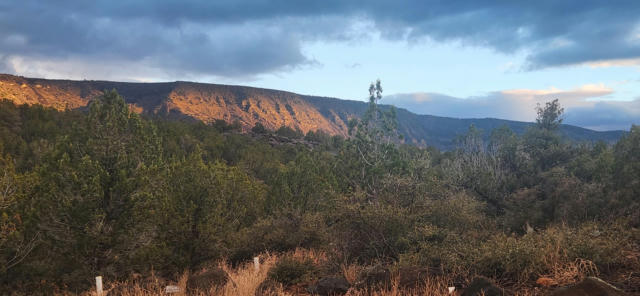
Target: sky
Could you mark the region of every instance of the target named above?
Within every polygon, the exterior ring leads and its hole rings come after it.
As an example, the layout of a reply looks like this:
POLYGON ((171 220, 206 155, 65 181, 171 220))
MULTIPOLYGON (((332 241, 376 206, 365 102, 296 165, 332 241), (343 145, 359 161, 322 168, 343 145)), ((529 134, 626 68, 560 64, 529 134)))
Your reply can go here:
POLYGON ((154 82, 175 80, 244 85, 284 90, 304 94, 366 101, 368 83, 381 78, 385 95, 381 103, 392 104, 416 113, 465 118, 498 118, 533 122, 537 105, 557 98, 565 109, 564 122, 597 130, 629 129, 632 124, 640 124, 640 1, 568 0, 509 1, 497 0, 456 1, 402 0, 389 1, 311 0, 172 0, 89 1, 83 0, 0 0, 0 72, 30 77, 154 82))

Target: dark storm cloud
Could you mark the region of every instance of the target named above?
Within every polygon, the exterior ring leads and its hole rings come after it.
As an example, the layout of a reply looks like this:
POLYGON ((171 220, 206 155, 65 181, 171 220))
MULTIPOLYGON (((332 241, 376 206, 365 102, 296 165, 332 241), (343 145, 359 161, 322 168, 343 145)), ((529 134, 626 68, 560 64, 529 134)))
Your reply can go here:
POLYGON ((349 40, 367 32, 353 32, 354 24, 364 21, 369 22, 386 38, 396 40, 412 40, 459 41, 463 44, 488 47, 500 52, 509 53, 526 50, 530 69, 613 60, 640 58, 640 1, 428 1, 420 0, 388 1, 269 1, 265 0, 243 1, 222 0, 150 1, 88 1, 84 0, 38 1, 16 1, 0 0, 0 55, 4 56, 4 68, 16 68, 11 58, 22 57, 38 60, 99 60, 104 63, 127 62, 161 71, 207 75, 242 76, 288 69, 313 62, 302 53, 303 42, 311 40, 349 40))
POLYGON ((214 26, 186 21, 178 23, 165 23, 160 19, 141 16, 125 18, 118 14, 111 16, 89 12, 82 14, 83 10, 64 9, 53 4, 51 8, 38 6, 33 3, 25 3, 24 7, 12 7, 0 14, 0 51, 6 55, 26 56, 34 58, 65 59, 74 58, 91 59, 105 63, 133 62, 173 72, 184 72, 194 74, 213 74, 235 76, 272 71, 285 67, 291 67, 309 62, 300 52, 300 40, 271 24, 218 24, 214 26))

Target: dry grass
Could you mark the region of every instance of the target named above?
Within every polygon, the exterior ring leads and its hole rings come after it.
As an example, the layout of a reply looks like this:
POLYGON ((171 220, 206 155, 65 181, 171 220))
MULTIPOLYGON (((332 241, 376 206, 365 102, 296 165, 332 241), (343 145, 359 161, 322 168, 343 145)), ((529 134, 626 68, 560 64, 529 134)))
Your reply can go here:
POLYGON ((366 289, 360 290, 350 290, 347 296, 400 296, 404 295, 411 296, 425 295, 440 296, 451 296, 448 292, 449 280, 441 277, 429 277, 423 284, 415 288, 409 289, 401 289, 398 285, 397 280, 394 280, 390 290, 384 290, 370 291, 366 289))
MULTIPOLYGON (((233 268, 228 264, 220 264, 220 268, 227 272, 230 280, 223 287, 213 288, 209 291, 202 291, 190 292, 189 295, 196 295, 200 296, 209 295, 234 296, 254 296, 261 283, 265 281, 269 270, 277 261, 277 255, 264 254, 260 256, 260 267, 257 271, 252 261, 237 267, 233 268)), ((186 278, 184 275, 178 285, 184 292, 186 287, 186 278)), ((146 295, 137 295, 130 295, 133 296, 148 296, 146 295)), ((154 295, 158 294, 150 294, 154 295)))
MULTIPOLYGON (((189 295, 253 296, 260 285, 267 277, 268 271, 278 261, 278 255, 262 254, 261 259, 261 267, 259 271, 255 271, 253 261, 234 268, 227 264, 223 263, 219 266, 228 273, 230 279, 225 286, 207 291, 190 292, 189 295)), ((366 295, 377 296, 422 295, 448 295, 448 287, 451 280, 440 277, 435 278, 428 278, 424 284, 414 289, 400 289, 395 281, 390 290, 363 290, 350 289, 346 296, 362 296, 366 295)), ((154 276, 144 284, 139 281, 124 282, 113 284, 114 288, 107 290, 108 295, 137 296, 149 296, 164 295, 165 284, 154 276)), ((322 263, 326 261, 326 254, 319 252, 300 249, 285 255, 300 258, 310 259, 315 263, 322 263)), ((349 265, 342 268, 343 274, 351 284, 356 281, 360 267, 356 265, 349 265)), ((185 293, 189 274, 185 272, 177 283, 171 283, 179 287, 184 292, 169 295, 183 296, 188 294, 185 293)), ((269 295, 285 296, 300 295, 300 292, 287 291, 280 286, 272 290, 269 295)), ((87 291, 81 295, 95 295, 95 291, 87 291)))
POLYGON ((327 262, 328 258, 325 252, 321 251, 304 249, 302 248, 297 248, 296 250, 291 253, 287 253, 292 257, 298 259, 309 259, 316 265, 321 265, 327 262))
MULTIPOLYGON (((267 279, 270 268, 274 266, 281 257, 292 257, 302 259, 308 259, 319 265, 327 262, 327 255, 322 252, 310 250, 299 249, 279 256, 271 254, 264 254, 260 256, 261 266, 257 272, 252 262, 233 267, 225 262, 220 262, 219 267, 229 274, 229 281, 223 286, 207 291, 190 291, 188 295, 254 296, 262 283, 267 279)), ((353 288, 348 291, 347 296, 371 296, 430 295, 437 296, 444 295, 459 295, 459 291, 449 294, 448 287, 453 286, 454 276, 450 274, 445 276, 429 277, 420 286, 410 289, 401 289, 396 278, 389 289, 381 290, 357 289, 353 288)), ((183 296, 187 295, 186 290, 189 274, 185 272, 176 283, 167 283, 157 278, 152 275, 144 280, 136 279, 126 282, 111 284, 106 282, 105 287, 114 287, 106 291, 111 295, 136 296, 168 295, 164 292, 166 284, 177 285, 183 292, 169 295, 183 296)), ((599 272, 593 262, 579 259, 568 263, 551 259, 547 263, 553 266, 549 274, 540 275, 541 277, 550 278, 555 282, 553 286, 562 286, 574 283, 588 276, 598 276, 599 272)), ((512 295, 520 296, 543 295, 549 292, 549 288, 536 287, 534 283, 518 283, 514 285, 501 283, 510 287, 512 295)), ((362 267, 358 265, 341 265, 341 273, 350 284, 355 284, 362 267)), ((276 295, 280 296, 297 295, 309 295, 302 289, 285 288, 276 285, 271 287, 271 291, 264 295, 276 295)), ((95 290, 86 292, 80 295, 95 295, 95 290)))
MULTIPOLYGON (((209 291, 191 291, 187 294, 200 296, 205 295, 238 296, 254 296, 256 290, 259 286, 267 277, 268 270, 274 265, 277 260, 277 256, 268 254, 264 254, 260 256, 261 260, 260 270, 256 271, 252 262, 244 264, 235 268, 226 263, 222 263, 218 266, 227 273, 230 279, 225 286, 216 288, 209 291)), ((107 295, 138 296, 172 295, 179 296, 187 295, 186 290, 189 273, 185 271, 177 283, 170 283, 168 284, 178 286, 182 292, 171 294, 166 294, 165 291, 166 284, 161 280, 153 276, 149 277, 144 283, 134 280, 127 282, 120 282, 112 284, 112 288, 105 290, 107 295)), ((81 295, 95 295, 95 290, 86 292, 81 295)))
POLYGON ((359 275, 362 269, 362 267, 358 265, 354 264, 351 264, 347 265, 343 264, 341 267, 342 274, 347 281, 352 285, 356 283, 358 279, 358 275, 359 275))
POLYGON ((562 286, 580 281, 581 280, 588 276, 598 276, 599 272, 596 266, 592 261, 581 259, 576 259, 575 261, 567 263, 563 263, 559 262, 553 265, 551 269, 551 274, 547 275, 548 277, 553 279, 558 285, 562 286))
POLYGON ((253 263, 245 264, 235 269, 230 268, 230 266, 226 264, 221 267, 228 273, 230 280, 224 287, 218 291, 212 291, 210 292, 217 292, 211 295, 220 295, 229 296, 233 295, 244 296, 251 296, 255 295, 255 291, 266 278, 269 270, 277 261, 277 256, 267 254, 261 256, 261 265, 259 271, 255 271, 253 263))

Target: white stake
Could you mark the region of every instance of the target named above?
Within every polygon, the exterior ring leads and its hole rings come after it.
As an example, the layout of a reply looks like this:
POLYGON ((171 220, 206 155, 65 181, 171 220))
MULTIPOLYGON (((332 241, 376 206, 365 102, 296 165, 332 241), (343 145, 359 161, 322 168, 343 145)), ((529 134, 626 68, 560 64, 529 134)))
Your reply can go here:
POLYGON ((97 296, 102 296, 103 294, 103 290, 102 277, 100 276, 98 276, 94 279, 96 279, 96 292, 97 296))
POLYGON ((165 287, 165 293, 168 294, 180 293, 181 292, 181 288, 178 286, 172 285, 170 285, 165 287))
POLYGON ((254 268, 255 272, 258 272, 260 268, 260 264, 259 257, 254 257, 253 260, 254 264, 254 268))

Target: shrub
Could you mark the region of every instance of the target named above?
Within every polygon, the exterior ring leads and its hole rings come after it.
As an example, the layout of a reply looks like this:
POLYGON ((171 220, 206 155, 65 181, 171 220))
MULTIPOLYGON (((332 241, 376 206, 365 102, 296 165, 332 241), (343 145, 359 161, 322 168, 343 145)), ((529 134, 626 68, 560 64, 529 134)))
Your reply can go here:
POLYGON ((279 136, 294 139, 298 139, 303 138, 304 134, 304 133, 297 128, 296 129, 286 126, 282 125, 275 133, 279 136))
POLYGON ((316 272, 316 268, 311 259, 300 259, 292 257, 283 257, 268 272, 268 278, 284 285, 285 286, 289 286, 310 280, 316 272))
POLYGON ((459 193, 443 199, 436 199, 425 201, 425 209, 421 212, 422 220, 442 228, 450 229, 459 233, 468 231, 476 233, 488 227, 490 223, 483 212, 486 207, 486 204, 464 193, 459 193))
POLYGON ((605 226, 588 223, 578 227, 552 226, 544 230, 519 237, 497 234, 483 244, 478 251, 475 266, 477 272, 489 276, 505 276, 521 280, 531 280, 541 275, 551 273, 559 266, 564 266, 579 261, 593 262, 598 269, 604 269, 612 265, 620 264, 623 248, 630 242, 630 237, 620 230, 615 225, 605 226))
POLYGON ((220 132, 241 131, 242 127, 241 123, 237 120, 233 121, 232 123, 228 123, 227 121, 220 119, 216 119, 211 125, 217 130, 220 132))
POLYGON ((522 237, 509 236, 503 234, 499 234, 494 236, 480 247, 476 256, 475 268, 479 274, 493 277, 502 276, 517 279, 520 281, 524 281, 532 279, 536 276, 545 272, 545 257, 554 255, 548 252, 551 246, 548 241, 541 241, 546 237, 535 235, 526 235, 522 237))
POLYGON ((234 247, 234 251, 231 255, 230 261, 237 262, 251 258, 254 254, 266 251, 279 252, 283 252, 293 250, 299 247, 320 249, 326 244, 327 240, 326 226, 320 215, 309 213, 301 214, 294 211, 283 211, 274 217, 270 217, 259 220, 252 226, 243 230, 237 234, 238 239, 236 239, 238 245, 234 247))
POLYGON ((260 134, 265 134, 269 132, 263 124, 259 122, 257 122, 251 130, 253 133, 260 134))
POLYGON ((407 210, 399 207, 374 203, 368 204, 345 204, 336 209, 336 214, 333 218, 336 222, 332 227, 333 243, 345 262, 352 262, 369 263, 379 261, 387 262, 398 259, 399 255, 409 249, 409 241, 405 238, 413 224, 411 215, 407 210))
POLYGON ((330 135, 322 130, 317 130, 315 131, 308 131, 304 138, 305 140, 313 142, 322 143, 329 143, 331 140, 331 135, 330 135))

